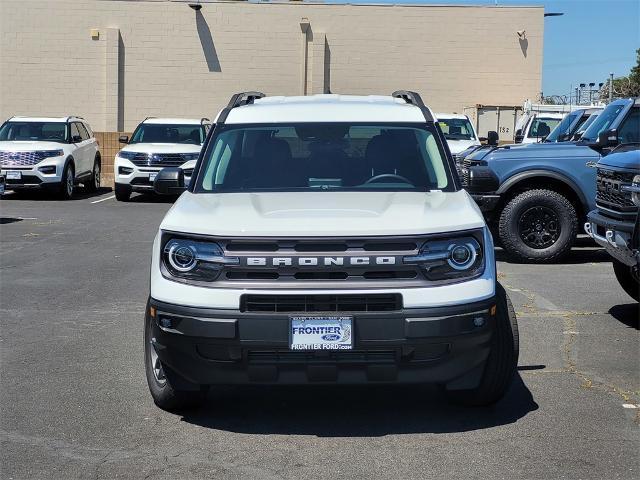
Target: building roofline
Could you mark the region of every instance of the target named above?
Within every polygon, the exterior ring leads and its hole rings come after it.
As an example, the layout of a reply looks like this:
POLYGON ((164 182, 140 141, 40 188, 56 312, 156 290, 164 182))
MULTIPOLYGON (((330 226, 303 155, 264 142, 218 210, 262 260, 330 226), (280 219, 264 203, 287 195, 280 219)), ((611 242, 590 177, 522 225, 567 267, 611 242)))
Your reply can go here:
MULTIPOLYGON (((422 7, 437 8, 488 8, 492 9, 533 8, 539 8, 544 10, 544 5, 503 5, 481 4, 451 4, 443 3, 439 4, 419 3, 367 3, 329 3, 321 1, 309 0, 300 1, 282 0, 271 0, 267 1, 253 0, 242 1, 234 0, 199 0, 199 3, 205 5, 209 3, 213 4, 220 3, 240 5, 244 4, 275 5, 288 5, 297 7, 306 5, 321 6, 337 6, 341 7, 345 6, 360 7, 366 6, 385 7, 405 7, 418 8, 422 7)), ((177 3, 193 3, 193 0, 164 0, 170 2, 177 3)), ((142 0, 143 1, 159 3, 163 0, 142 0)), ((140 0, 109 0, 112 1, 140 1, 140 0)))

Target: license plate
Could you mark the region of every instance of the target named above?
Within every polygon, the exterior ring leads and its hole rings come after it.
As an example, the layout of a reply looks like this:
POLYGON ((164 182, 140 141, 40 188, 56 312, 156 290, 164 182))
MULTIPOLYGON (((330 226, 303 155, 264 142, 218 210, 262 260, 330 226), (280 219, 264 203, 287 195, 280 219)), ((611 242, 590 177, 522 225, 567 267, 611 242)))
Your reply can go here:
POLYGON ((347 316, 290 316, 290 350, 349 350, 353 348, 353 317, 347 316))
POLYGON ((7 171, 6 174, 6 179, 11 180, 17 180, 21 179, 22 175, 22 172, 18 171, 7 171))
POLYGON ((154 172, 149 174, 149 181, 152 182, 154 181, 157 175, 157 172, 154 172))

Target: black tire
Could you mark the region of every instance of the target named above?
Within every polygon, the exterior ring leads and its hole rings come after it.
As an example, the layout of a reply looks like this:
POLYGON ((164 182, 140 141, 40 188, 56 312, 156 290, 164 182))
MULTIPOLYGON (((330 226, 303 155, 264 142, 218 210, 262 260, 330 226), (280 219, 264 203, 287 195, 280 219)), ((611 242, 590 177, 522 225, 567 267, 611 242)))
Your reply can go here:
POLYGON ((179 378, 177 374, 164 365, 157 357, 152 343, 153 331, 152 327, 154 321, 149 314, 149 307, 147 306, 145 317, 145 329, 144 333, 145 353, 144 357, 145 365, 145 370, 148 386, 153 399, 156 405, 161 408, 168 411, 179 411, 196 408, 202 404, 206 398, 206 389, 199 386, 190 384, 187 380, 179 378), (177 389, 175 384, 179 382, 184 385, 188 385, 193 389, 185 390, 177 389), (154 365, 156 366, 155 372, 154 365))
POLYGON ((115 196, 118 201, 127 202, 129 201, 132 191, 128 185, 124 185, 116 183, 114 188, 115 196))
POLYGON ((627 294, 638 302, 640 302, 640 280, 637 269, 634 273, 633 268, 622 263, 614 259, 613 262, 613 267, 616 278, 621 286, 627 294))
POLYGON ((578 224, 578 220, 575 208, 567 198, 556 191, 543 189, 536 189, 523 192, 511 199, 503 209, 500 215, 498 227, 498 235, 504 249, 517 261, 531 263, 550 263, 556 261, 569 252, 576 239, 578 224), (536 227, 532 227, 532 222, 537 222, 542 217, 536 227), (532 244, 539 241, 538 245, 532 244), (526 242, 523 236, 527 238, 526 242))
POLYGON ((69 161, 65 166, 63 172, 62 178, 57 190, 57 194, 60 199, 64 200, 68 200, 72 198, 75 190, 75 170, 73 164, 69 161))
POLYGON ((94 162, 90 179, 85 182, 84 186, 87 191, 93 193, 97 192, 100 188, 101 184, 101 165, 100 156, 96 155, 94 162))
POLYGON ((519 353, 519 335, 516 315, 511 302, 502 286, 497 282, 496 287, 496 300, 497 308, 495 320, 496 328, 490 343, 490 351, 480 383, 477 388, 466 390, 455 390, 446 392, 449 399, 455 403, 467 406, 485 406, 493 404, 500 400, 508 390, 516 373, 519 353))

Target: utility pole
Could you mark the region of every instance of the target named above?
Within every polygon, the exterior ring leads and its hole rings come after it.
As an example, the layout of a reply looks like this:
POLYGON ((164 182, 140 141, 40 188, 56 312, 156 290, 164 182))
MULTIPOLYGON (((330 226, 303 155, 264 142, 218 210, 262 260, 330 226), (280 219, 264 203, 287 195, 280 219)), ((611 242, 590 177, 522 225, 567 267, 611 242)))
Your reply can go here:
POLYGON ((610 72, 609 91, 609 103, 611 103, 613 98, 613 72, 610 72))

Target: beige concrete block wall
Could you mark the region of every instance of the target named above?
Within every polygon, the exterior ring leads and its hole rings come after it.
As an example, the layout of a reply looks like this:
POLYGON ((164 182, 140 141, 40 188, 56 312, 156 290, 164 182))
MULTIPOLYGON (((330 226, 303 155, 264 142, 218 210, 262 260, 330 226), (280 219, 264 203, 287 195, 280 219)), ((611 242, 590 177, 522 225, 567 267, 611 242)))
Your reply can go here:
POLYGON ((148 116, 213 117, 235 91, 260 90, 268 94, 298 94, 302 89, 303 64, 301 18, 307 17, 311 28, 307 34, 306 91, 320 93, 329 87, 333 93, 385 94, 397 89, 416 89, 435 111, 461 111, 465 105, 484 104, 517 105, 540 94, 543 38, 543 7, 380 6, 307 4, 303 3, 255 4, 240 2, 205 3, 199 14, 182 2, 165 0, 139 1, 85 0, 1 0, 0 5, 0 117, 16 114, 61 115, 71 113, 85 117, 96 131, 132 131, 140 120, 148 116), (526 45, 519 41, 516 30, 527 30, 526 45), (91 39, 91 28, 99 29, 99 39, 91 39))

